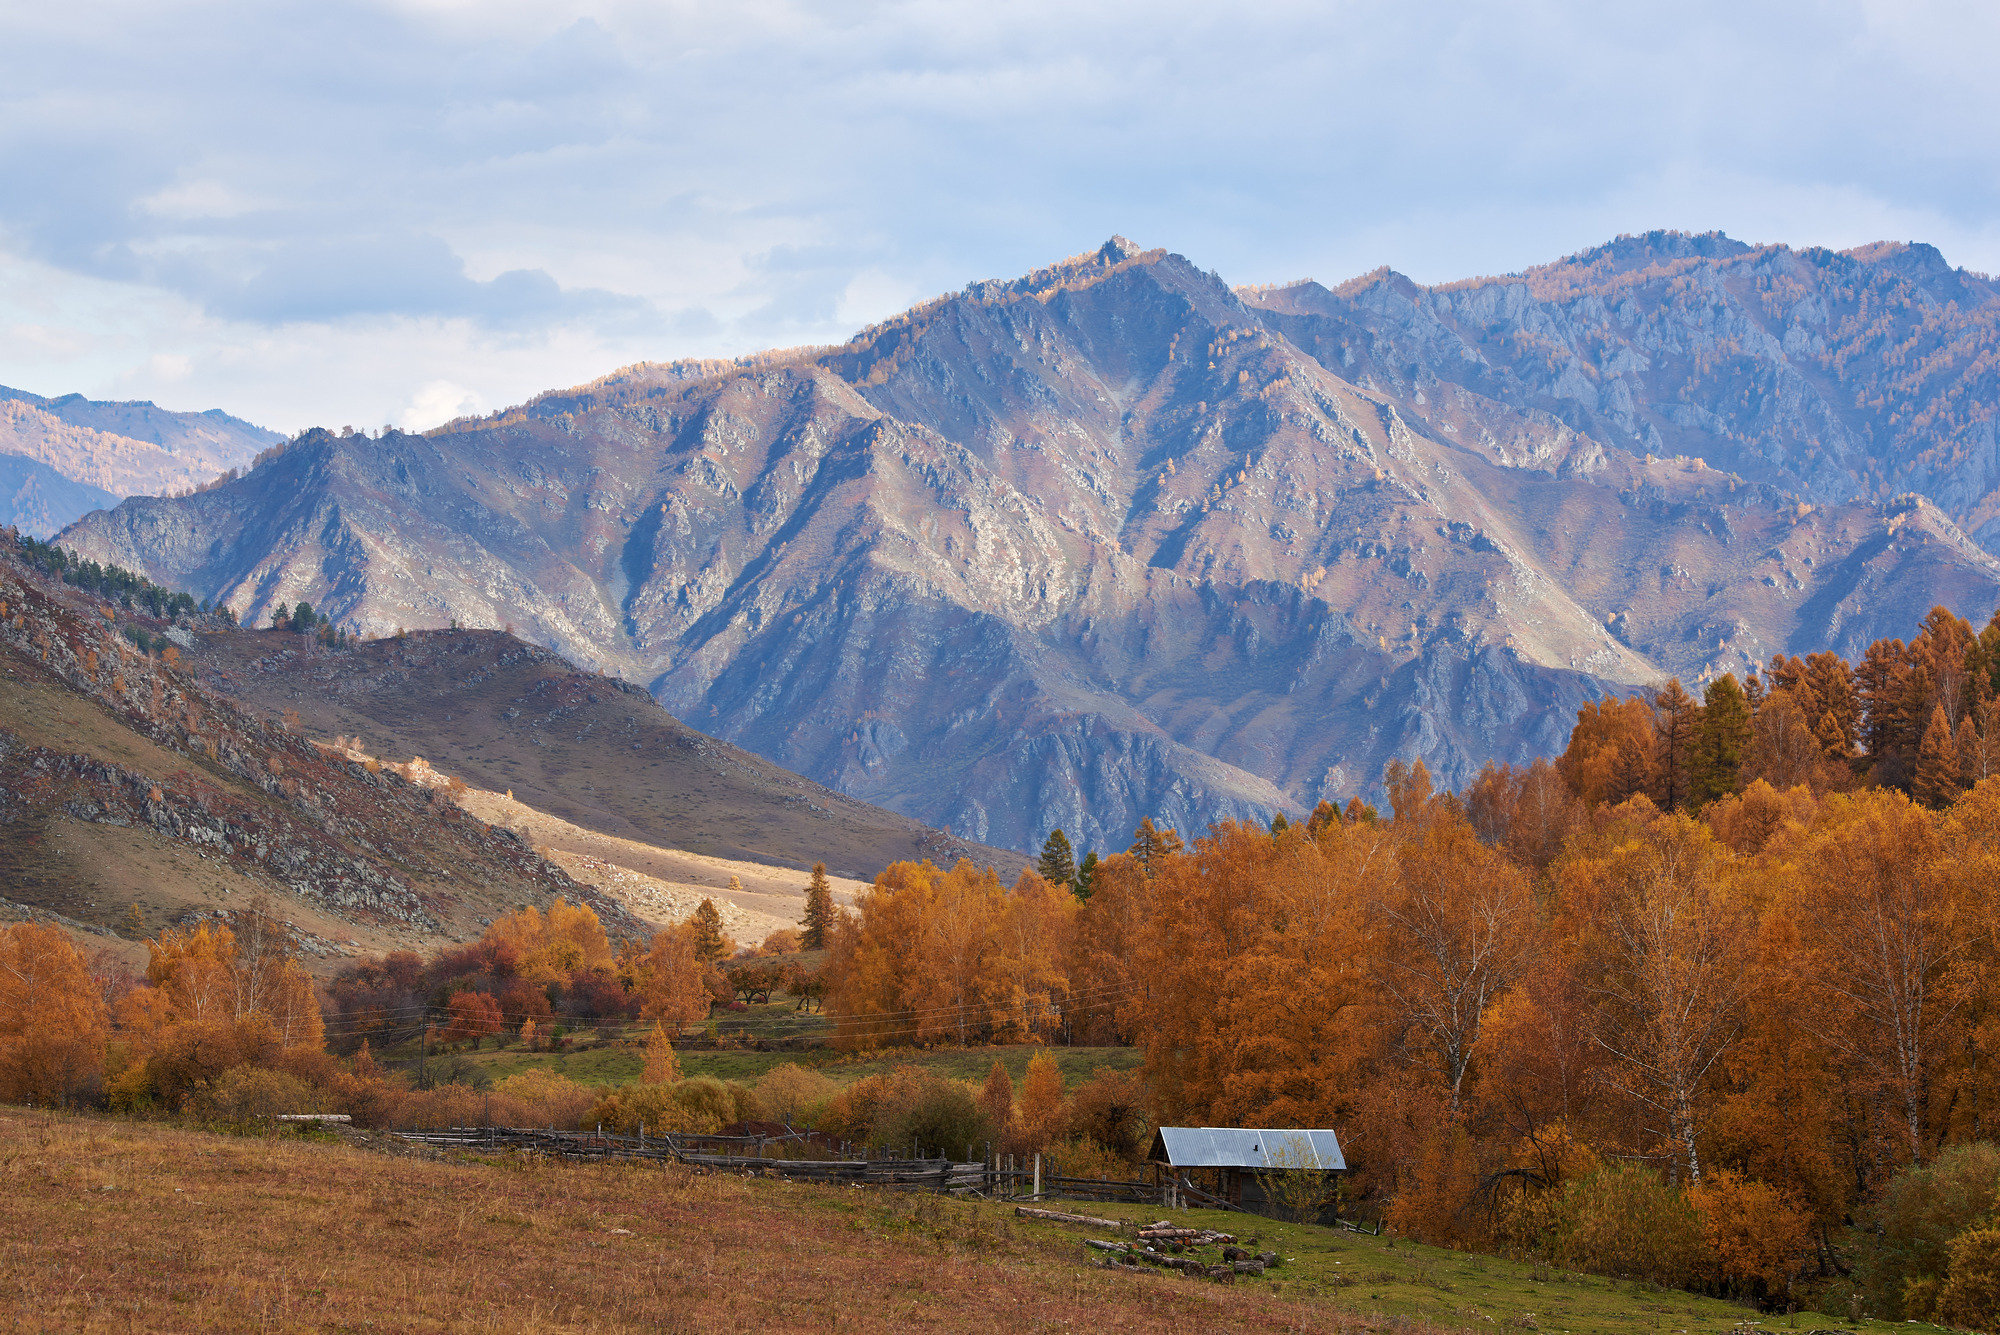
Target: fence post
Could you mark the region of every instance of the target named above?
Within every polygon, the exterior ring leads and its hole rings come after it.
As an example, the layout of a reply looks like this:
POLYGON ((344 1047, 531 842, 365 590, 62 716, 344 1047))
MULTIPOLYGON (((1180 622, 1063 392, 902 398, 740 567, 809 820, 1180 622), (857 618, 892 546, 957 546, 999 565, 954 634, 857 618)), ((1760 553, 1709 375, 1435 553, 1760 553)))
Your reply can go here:
POLYGON ((1033 1174, 1033 1196, 1036 1200, 1041 1198, 1042 1165, 1042 1155, 1038 1152, 1034 1155, 1033 1174))

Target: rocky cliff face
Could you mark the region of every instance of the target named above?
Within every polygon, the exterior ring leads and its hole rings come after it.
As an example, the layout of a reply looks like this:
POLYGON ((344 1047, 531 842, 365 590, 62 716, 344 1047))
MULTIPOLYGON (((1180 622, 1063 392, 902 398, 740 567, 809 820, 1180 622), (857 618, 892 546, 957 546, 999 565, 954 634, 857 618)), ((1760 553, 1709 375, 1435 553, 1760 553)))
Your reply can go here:
POLYGON ((1928 244, 1880 243, 1845 252, 1743 244, 1719 235, 1653 233, 1612 243, 1522 274, 1424 288, 1384 269, 1330 291, 1313 282, 1243 294, 1293 340, 1327 364, 1410 403, 1449 410, 1467 392, 1600 444, 1642 454, 1684 454, 1823 504, 1922 493, 1991 551, 2000 551, 2000 446, 1996 439, 1996 400, 2000 400, 2000 284, 1951 266, 1928 244))
MULTIPOLYGON (((1659 449, 1634 449, 1597 418, 1519 389, 1426 313, 1449 298, 1382 277, 1349 289, 1238 294, 1177 256, 1112 244, 1014 282, 976 284, 833 348, 716 364, 643 365, 429 437, 308 435, 238 482, 179 501, 133 501, 80 523, 64 542, 257 616, 302 597, 367 632, 452 621, 515 628, 581 662, 640 682, 692 725, 850 793, 989 843, 1028 848, 1058 824, 1088 844, 1121 849, 1144 814, 1191 829, 1367 791, 1390 757, 1420 757, 1454 785, 1489 760, 1525 760, 1559 746, 1581 701, 1662 679, 1746 667, 1781 649, 1850 648, 1906 628, 1934 601, 1983 620, 2000 593, 2000 565, 1929 500, 1844 499, 1659 449)), ((1502 284, 1490 301, 1517 303, 1524 329, 1542 327, 1532 293, 1502 284)))
POLYGON ((73 394, 51 399, 0 386, 0 451, 40 462, 68 479, 119 497, 185 490, 209 483, 226 470, 246 465, 261 451, 283 442, 282 436, 219 412, 179 413, 160 409, 147 401, 97 402, 73 394))

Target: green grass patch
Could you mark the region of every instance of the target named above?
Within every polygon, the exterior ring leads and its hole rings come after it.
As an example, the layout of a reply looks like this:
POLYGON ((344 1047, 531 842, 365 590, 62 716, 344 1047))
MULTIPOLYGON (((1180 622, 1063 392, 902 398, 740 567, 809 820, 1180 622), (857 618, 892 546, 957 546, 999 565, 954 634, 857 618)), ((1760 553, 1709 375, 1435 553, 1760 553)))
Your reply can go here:
MULTIPOLYGON (((1850 1319, 1809 1311, 1780 1315, 1761 1314, 1749 1306, 1640 1283, 1563 1272, 1529 1261, 1435 1248, 1392 1237, 1371 1237, 1328 1228, 1287 1224, 1245 1214, 1192 1210, 1172 1213, 1176 1224, 1235 1233, 1253 1251, 1275 1250, 1284 1260, 1262 1279, 1243 1283, 1270 1286, 1285 1297, 1318 1301, 1370 1318, 1419 1320, 1450 1328, 1563 1335, 1740 1335, 1833 1329, 1879 1335, 1904 1328, 1898 1323, 1850 1319)), ((979 1228, 1017 1228, 1025 1235, 1073 1240, 1078 1262, 1093 1260, 1080 1239, 1113 1235, 1083 1227, 1015 1219, 1010 1205, 980 1203, 962 1208, 989 1212, 979 1228)), ((1167 1217, 1159 1206, 1045 1203, 1052 1208, 1137 1223, 1167 1217)), ((1187 1282, 1133 1277, 1134 1285, 1187 1282)))
MULTIPOLYGON (((982 1082, 997 1059, 1019 1085, 1034 1054, 1045 1051, 1054 1058, 1069 1089, 1103 1072, 1135 1069, 1144 1061, 1141 1049, 1118 1047, 1044 1047, 1033 1044, 963 1049, 908 1049, 850 1057, 823 1048, 798 1051, 768 1051, 687 1049, 678 1054, 683 1073, 751 1083, 778 1066, 792 1062, 821 1072, 842 1085, 904 1066, 915 1066, 974 1083, 982 1082)), ((618 1085, 638 1079, 644 1067, 643 1043, 636 1039, 564 1052, 527 1052, 517 1048, 487 1049, 459 1054, 493 1082, 529 1069, 551 1069, 583 1084, 618 1085)))

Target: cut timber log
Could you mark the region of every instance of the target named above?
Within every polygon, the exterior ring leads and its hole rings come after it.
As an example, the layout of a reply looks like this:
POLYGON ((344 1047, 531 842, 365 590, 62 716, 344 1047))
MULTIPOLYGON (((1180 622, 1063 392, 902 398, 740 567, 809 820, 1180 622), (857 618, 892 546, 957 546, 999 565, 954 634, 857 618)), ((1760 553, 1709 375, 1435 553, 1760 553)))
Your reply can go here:
POLYGON ((1115 1229, 1120 1226, 1119 1221, 1024 1206, 1018 1206, 1016 1212, 1018 1217, 1036 1219, 1094 1227, 1115 1229))

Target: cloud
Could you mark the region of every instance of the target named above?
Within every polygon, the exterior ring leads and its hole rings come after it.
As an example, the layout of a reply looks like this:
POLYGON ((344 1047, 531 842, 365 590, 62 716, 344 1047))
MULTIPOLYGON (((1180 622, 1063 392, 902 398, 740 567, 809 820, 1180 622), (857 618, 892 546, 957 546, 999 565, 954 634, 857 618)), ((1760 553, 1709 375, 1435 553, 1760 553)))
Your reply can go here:
POLYGON ((478 394, 448 380, 435 380, 426 383, 416 391, 397 424, 408 431, 423 431, 460 417, 483 413, 488 406, 478 394))
POLYGON ((1121 232, 1247 283, 1313 274, 1331 282, 1386 262, 1426 281, 1522 268, 1631 230, 1671 225, 1807 243, 1852 244, 1885 233, 1936 241, 1955 262, 1999 270, 1999 86, 1986 73, 2000 14, 1942 0, 1492 4, 1349 0, 1222 6, 1178 0, 1022 0, 996 7, 937 0, 552 0, 162 0, 115 9, 15 6, 0 16, 10 73, 0 92, 0 358, 0 371, 43 392, 163 389, 292 424, 308 411, 350 421, 416 420, 427 388, 441 381, 494 405, 640 357, 731 354, 771 343, 836 341, 896 303, 1027 270, 1121 232), (352 378, 327 385, 321 357, 352 378))
POLYGON ((209 312, 224 318, 268 324, 333 321, 358 316, 463 317, 495 328, 542 327, 557 323, 645 317, 650 305, 643 298, 594 289, 564 289, 542 269, 511 269, 483 282, 468 277, 464 261, 439 238, 405 233, 298 237, 235 255, 236 265, 227 267, 214 256, 168 253, 150 257, 143 270, 164 287, 199 300, 209 312))

